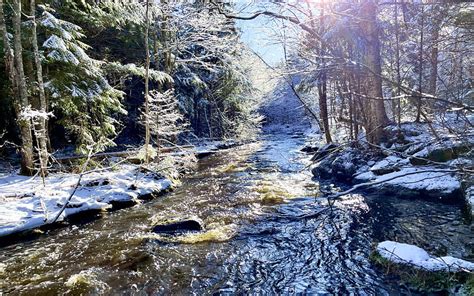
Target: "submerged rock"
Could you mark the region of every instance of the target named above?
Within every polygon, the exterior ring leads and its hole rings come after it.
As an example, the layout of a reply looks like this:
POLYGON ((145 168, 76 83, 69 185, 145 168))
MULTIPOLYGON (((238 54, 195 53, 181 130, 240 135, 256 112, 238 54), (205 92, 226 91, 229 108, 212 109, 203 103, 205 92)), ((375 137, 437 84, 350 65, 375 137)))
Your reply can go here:
POLYGON ((204 230, 202 223, 199 219, 190 218, 183 220, 166 222, 166 223, 155 225, 152 230, 154 233, 161 234, 176 235, 191 232, 198 232, 204 230))

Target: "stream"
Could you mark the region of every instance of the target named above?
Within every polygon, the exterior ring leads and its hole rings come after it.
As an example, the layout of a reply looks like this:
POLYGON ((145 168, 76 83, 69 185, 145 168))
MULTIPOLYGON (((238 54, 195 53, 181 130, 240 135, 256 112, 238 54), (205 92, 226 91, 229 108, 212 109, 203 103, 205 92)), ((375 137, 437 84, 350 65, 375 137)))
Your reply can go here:
POLYGON ((403 295, 410 293, 381 269, 373 265, 369 258, 376 242, 390 240, 415 244, 433 253, 440 252, 472 260, 474 236, 471 227, 465 224, 460 213, 462 205, 451 205, 421 200, 410 200, 372 194, 354 194, 343 198, 335 203, 333 211, 327 211, 326 200, 318 197, 319 189, 308 168, 309 156, 299 151, 305 143, 304 132, 265 133, 259 141, 222 151, 199 162, 197 170, 182 180, 182 185, 173 191, 146 203, 122 210, 101 214, 102 218, 78 222, 66 227, 50 230, 45 234, 29 236, 0 248, 0 293, 15 295, 94 294, 160 295, 261 294, 292 294, 301 292, 310 294, 403 295), (150 232, 154 222, 169 218, 197 216, 205 222, 206 232, 171 238, 161 237, 150 232))

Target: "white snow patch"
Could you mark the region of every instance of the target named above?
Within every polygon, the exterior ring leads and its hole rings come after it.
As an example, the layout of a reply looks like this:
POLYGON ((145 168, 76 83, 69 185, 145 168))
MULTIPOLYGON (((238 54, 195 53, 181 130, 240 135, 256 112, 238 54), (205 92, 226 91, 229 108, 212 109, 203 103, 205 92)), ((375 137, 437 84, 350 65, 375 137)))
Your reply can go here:
MULTIPOLYGON (((44 187, 40 178, 31 178, 15 175, 8 175, 0 176, 0 237, 22 231, 36 228, 51 222, 63 206, 76 184, 79 176, 75 174, 55 174, 46 178, 44 187)), ((67 207, 58 220, 63 220, 69 216, 81 212, 91 210, 104 210, 110 208, 112 202, 120 202, 137 201, 137 197, 155 192, 159 192, 168 188, 172 185, 170 180, 157 177, 153 174, 137 173, 137 167, 132 165, 124 165, 115 170, 94 172, 84 175, 79 187, 67 207)))
POLYGON ((370 171, 375 171, 384 169, 390 167, 402 165, 405 165, 409 163, 409 161, 408 159, 404 159, 394 156, 389 156, 384 159, 374 164, 370 169, 370 171))
POLYGON ((436 271, 457 272, 461 271, 474 272, 474 263, 449 256, 439 257, 432 257, 422 248, 412 245, 390 241, 385 241, 378 244, 377 251, 382 257, 392 262, 410 265, 416 268, 432 271, 436 271))

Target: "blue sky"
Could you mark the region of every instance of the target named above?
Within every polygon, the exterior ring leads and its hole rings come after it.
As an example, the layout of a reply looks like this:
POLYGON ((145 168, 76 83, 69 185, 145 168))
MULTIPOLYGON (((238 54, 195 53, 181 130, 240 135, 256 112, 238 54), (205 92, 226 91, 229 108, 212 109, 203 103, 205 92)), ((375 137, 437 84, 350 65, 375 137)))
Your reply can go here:
MULTIPOLYGON (((274 65, 278 64, 283 58, 283 47, 274 40, 275 32, 278 32, 279 26, 272 19, 262 16, 260 16, 252 20, 237 20, 237 26, 242 30, 242 38, 243 42, 265 59, 269 64, 274 65)), ((237 11, 242 11, 238 14, 249 15, 254 11, 258 10, 257 4, 254 3, 257 1, 241 0, 235 0, 235 7, 237 11)))

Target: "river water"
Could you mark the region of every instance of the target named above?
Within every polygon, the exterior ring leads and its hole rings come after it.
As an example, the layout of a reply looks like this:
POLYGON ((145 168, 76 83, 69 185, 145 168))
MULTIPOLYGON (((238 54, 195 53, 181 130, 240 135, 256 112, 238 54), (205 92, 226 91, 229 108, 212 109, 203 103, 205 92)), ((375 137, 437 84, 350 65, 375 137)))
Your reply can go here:
POLYGON ((15 295, 93 294, 168 295, 194 294, 198 295, 219 294, 292 294, 302 292, 309 294, 371 295, 408 294, 407 288, 400 286, 381 269, 373 265, 369 259, 375 243, 387 239, 416 244, 433 252, 442 252, 472 260, 474 235, 471 228, 461 218, 461 206, 367 194, 353 194, 335 203, 334 211, 327 210, 326 201, 318 196, 320 190, 307 169, 309 155, 299 152, 305 141, 302 133, 281 133, 266 134, 257 142, 223 151, 200 161, 196 172, 184 178, 182 185, 172 192, 140 205, 105 214, 100 219, 74 224, 8 244, 0 249, 0 292, 15 295), (170 218, 196 216, 204 220, 206 232, 174 238, 160 237, 149 232, 154 222, 170 218))

